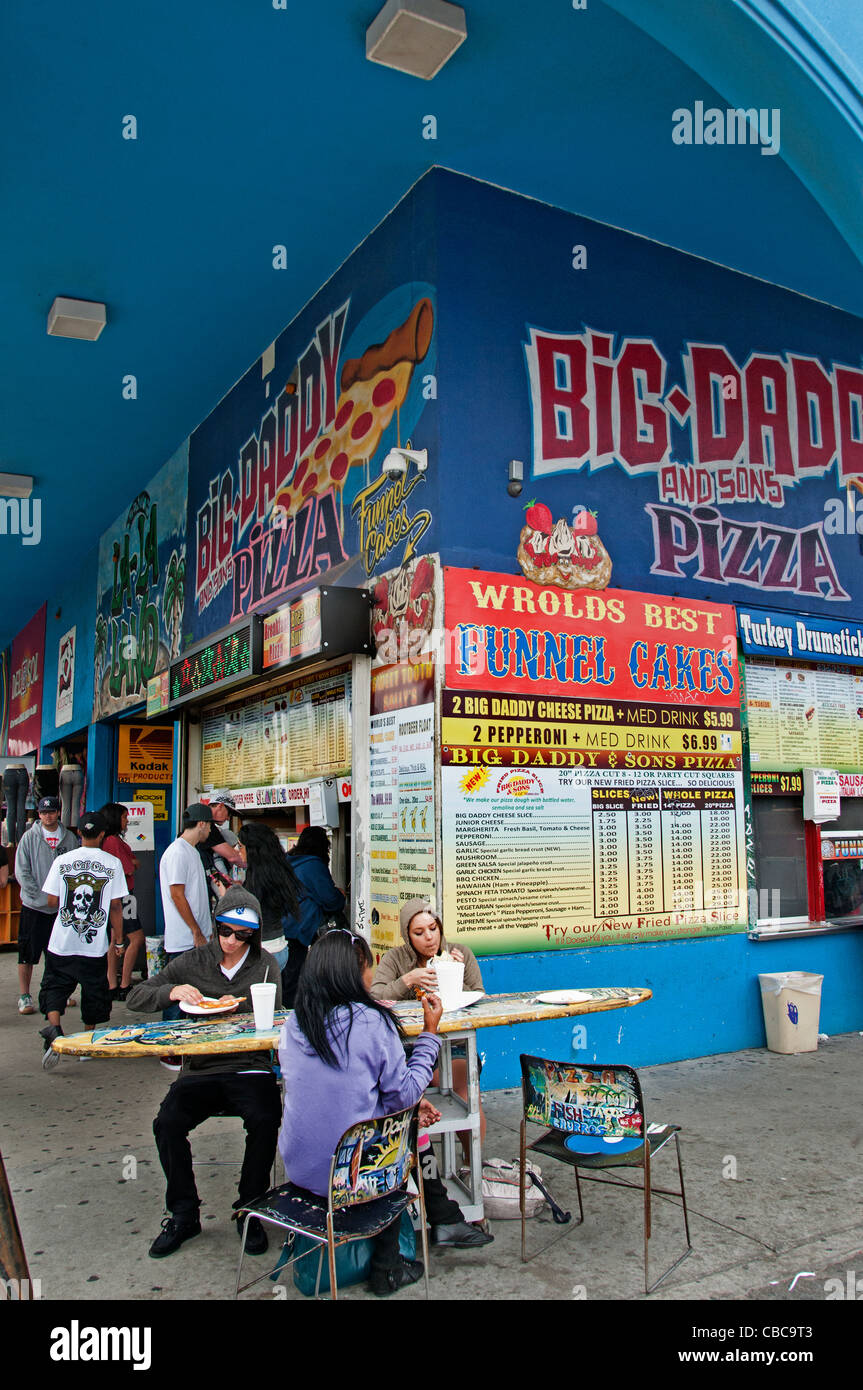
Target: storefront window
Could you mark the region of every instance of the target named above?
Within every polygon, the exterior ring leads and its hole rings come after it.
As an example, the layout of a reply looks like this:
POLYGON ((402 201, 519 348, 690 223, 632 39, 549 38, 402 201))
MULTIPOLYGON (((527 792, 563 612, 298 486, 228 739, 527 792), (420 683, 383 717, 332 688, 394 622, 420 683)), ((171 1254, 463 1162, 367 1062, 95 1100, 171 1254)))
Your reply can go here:
POLYGON ((757 906, 758 921, 767 919, 808 917, 808 899, 802 798, 775 796, 753 797, 753 816, 755 833, 757 906))
POLYGON ((863 919, 863 798, 842 797, 840 818, 822 826, 822 853, 825 899, 825 915, 832 920, 854 917, 863 919))

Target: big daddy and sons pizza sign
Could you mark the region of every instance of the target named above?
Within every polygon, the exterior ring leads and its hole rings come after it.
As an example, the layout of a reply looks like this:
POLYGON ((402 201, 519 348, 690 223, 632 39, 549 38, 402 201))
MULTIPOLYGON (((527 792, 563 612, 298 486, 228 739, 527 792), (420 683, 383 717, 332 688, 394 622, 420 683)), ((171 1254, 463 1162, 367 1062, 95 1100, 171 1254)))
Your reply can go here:
POLYGON ((433 287, 413 283, 395 291, 358 316, 352 295, 323 312, 321 295, 313 304, 305 338, 289 328, 276 343, 273 371, 263 380, 258 362, 195 433, 190 441, 190 523, 193 533, 194 563, 187 576, 192 635, 197 638, 311 585, 322 573, 342 582, 364 583, 370 575, 411 558, 420 540, 426 550, 432 521, 427 472, 409 460, 401 477, 386 476, 379 464, 392 446, 408 446, 413 428, 436 389, 432 372, 436 318, 433 287))

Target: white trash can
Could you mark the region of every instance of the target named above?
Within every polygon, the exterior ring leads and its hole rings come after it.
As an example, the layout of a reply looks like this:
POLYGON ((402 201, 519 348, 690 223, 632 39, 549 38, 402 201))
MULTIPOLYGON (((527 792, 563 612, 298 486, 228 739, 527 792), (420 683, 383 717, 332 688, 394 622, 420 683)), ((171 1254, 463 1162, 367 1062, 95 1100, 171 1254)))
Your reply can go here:
POLYGON ((794 1054, 817 1050, 822 981, 823 975, 798 971, 773 974, 760 974, 759 978, 768 1049, 781 1054, 794 1054))

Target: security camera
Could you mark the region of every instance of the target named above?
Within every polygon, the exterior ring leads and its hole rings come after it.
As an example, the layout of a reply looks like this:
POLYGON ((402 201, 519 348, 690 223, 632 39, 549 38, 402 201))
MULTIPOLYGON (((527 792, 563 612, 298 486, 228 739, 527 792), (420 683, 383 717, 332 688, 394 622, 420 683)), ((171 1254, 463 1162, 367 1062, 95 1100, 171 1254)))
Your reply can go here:
POLYGON ((426 472, 428 465, 428 453, 427 449, 417 451, 403 448, 392 448, 384 459, 382 467, 384 474, 392 480, 406 475, 409 460, 414 462, 419 473, 426 472))
POLYGON ((509 464, 508 474, 509 478, 507 489, 509 495, 513 497, 518 497, 521 493, 523 489, 523 480, 524 466, 522 461, 518 460, 511 460, 509 464))

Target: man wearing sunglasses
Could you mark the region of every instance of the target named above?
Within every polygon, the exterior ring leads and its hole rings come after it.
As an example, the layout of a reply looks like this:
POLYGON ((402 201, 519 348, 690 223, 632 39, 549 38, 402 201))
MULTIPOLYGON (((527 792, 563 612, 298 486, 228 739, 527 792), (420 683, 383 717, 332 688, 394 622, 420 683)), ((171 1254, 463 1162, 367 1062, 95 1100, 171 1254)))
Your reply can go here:
MULTIPOLYGON (((242 1117, 246 1132, 246 1145, 235 1209, 268 1191, 281 1117, 281 1101, 269 1050, 183 1057, 180 1077, 170 1088, 153 1125, 156 1144, 167 1181, 166 1204, 169 1214, 148 1253, 157 1259, 174 1253, 185 1241, 200 1233, 200 1201, 195 1184, 188 1133, 210 1116, 226 1114, 242 1117)), ((234 1012, 251 1013, 251 984, 267 981, 276 985, 276 1008, 281 1007, 280 973, 275 962, 261 946, 261 910, 258 899, 239 886, 227 890, 217 904, 211 941, 172 959, 161 973, 138 984, 125 1002, 132 1011, 157 1012, 176 1002, 197 1006, 203 998, 242 997, 234 1012)), ((247 1254, 263 1254, 269 1245, 261 1222, 251 1219, 246 1245, 247 1254)))

